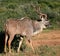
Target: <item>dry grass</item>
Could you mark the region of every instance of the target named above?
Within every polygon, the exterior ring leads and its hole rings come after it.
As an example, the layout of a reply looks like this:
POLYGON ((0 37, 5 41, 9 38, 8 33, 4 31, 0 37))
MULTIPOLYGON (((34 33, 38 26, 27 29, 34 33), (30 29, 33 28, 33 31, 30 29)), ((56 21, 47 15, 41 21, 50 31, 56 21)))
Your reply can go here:
POLYGON ((32 38, 33 40, 33 45, 35 50, 35 54, 32 50, 30 46, 29 48, 29 46, 25 44, 25 41, 22 46, 23 50, 22 52, 21 49, 19 53, 14 52, 16 51, 12 49, 12 53, 11 54, 9 53, 3 54, 5 53, 0 53, 0 56, 60 56, 60 30, 52 30, 50 31, 46 31, 45 33, 45 31, 41 33, 38 34, 32 38))

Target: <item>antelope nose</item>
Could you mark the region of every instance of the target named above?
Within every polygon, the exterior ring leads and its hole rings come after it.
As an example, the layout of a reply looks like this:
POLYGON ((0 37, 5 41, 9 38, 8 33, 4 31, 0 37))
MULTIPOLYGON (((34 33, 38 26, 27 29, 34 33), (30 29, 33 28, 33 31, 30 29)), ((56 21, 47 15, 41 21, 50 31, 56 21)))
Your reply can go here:
POLYGON ((46 21, 45 25, 46 27, 49 26, 49 21, 46 21))

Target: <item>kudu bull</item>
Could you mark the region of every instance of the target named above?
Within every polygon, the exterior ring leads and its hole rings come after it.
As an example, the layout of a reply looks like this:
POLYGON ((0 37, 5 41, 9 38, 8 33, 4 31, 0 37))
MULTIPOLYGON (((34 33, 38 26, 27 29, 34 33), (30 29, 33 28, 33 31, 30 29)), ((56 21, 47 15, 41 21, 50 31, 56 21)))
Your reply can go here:
MULTIPOLYGON (((34 50, 33 46, 32 45, 31 37, 36 34, 42 31, 44 27, 45 29, 46 27, 46 26, 48 23, 49 22, 45 20, 43 16, 42 17, 41 19, 43 20, 39 21, 33 20, 26 18, 20 20, 19 18, 19 20, 17 19, 18 20, 9 19, 6 21, 5 28, 5 46, 4 50, 6 53, 6 47, 8 36, 9 35, 8 45, 9 51, 10 53, 11 51, 11 43, 14 38, 15 35, 18 34, 23 35, 21 36, 26 36, 27 39, 33 50, 34 50)), ((23 39, 24 38, 20 37, 21 39, 19 43, 19 47, 18 47, 17 51, 18 53, 21 46, 23 39)))
MULTIPOLYGON (((7 20, 5 26, 5 45, 4 50, 6 53, 6 47, 7 41, 8 40, 8 43, 9 52, 11 52, 11 43, 14 38, 15 35, 18 34, 24 36, 25 36, 33 50, 34 51, 33 45, 32 44, 31 37, 40 32, 44 29, 42 28, 46 28, 46 25, 50 24, 49 23, 49 21, 46 21, 47 17, 45 14, 41 14, 39 15, 41 20, 42 21, 37 20, 39 21, 35 20, 32 20, 27 17, 26 17, 19 19, 16 20, 10 19, 7 20), (8 35, 9 37, 9 41, 8 39, 8 35)), ((23 41, 23 38, 21 37, 20 36, 21 40, 19 42, 19 46, 17 50, 18 53, 19 51, 19 50, 23 41)))

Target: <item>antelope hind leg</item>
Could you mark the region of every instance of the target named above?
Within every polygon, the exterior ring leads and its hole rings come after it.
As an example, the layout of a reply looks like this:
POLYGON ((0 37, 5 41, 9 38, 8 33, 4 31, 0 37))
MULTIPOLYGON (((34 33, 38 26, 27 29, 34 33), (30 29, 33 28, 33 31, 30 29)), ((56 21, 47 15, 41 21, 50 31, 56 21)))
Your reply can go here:
POLYGON ((19 51, 21 46, 23 41, 23 40, 22 36, 20 42, 19 40, 19 45, 17 51, 18 53, 19 51))
POLYGON ((8 36, 9 35, 5 34, 5 41, 4 52, 6 52, 7 44, 8 36))

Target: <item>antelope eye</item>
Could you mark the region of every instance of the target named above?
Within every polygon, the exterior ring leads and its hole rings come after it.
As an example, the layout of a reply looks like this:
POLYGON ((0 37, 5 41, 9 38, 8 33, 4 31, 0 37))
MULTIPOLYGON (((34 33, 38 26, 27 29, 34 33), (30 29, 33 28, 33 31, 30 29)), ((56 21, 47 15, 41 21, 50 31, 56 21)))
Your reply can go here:
POLYGON ((36 21, 43 21, 40 19, 38 20, 36 21))

